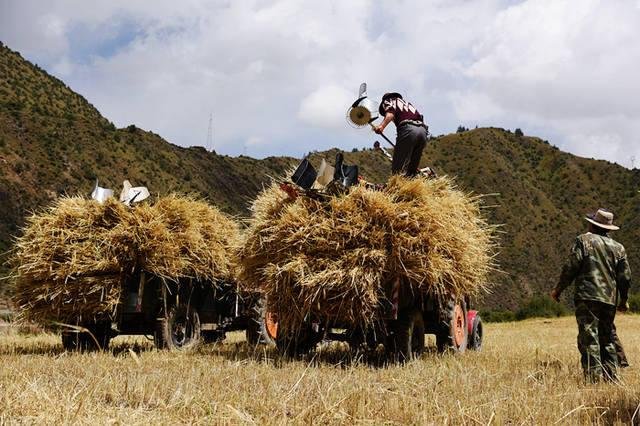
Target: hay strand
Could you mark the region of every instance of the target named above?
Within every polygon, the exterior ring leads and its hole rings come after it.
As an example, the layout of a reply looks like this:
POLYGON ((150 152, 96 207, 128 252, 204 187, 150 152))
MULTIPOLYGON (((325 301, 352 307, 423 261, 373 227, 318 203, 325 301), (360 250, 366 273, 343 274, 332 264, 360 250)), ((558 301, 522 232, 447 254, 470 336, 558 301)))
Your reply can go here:
POLYGON ((444 177, 431 180, 393 177, 384 191, 376 191, 362 187, 354 187, 348 195, 323 202, 306 197, 291 199, 274 183, 258 196, 252 206, 252 216, 243 247, 240 251, 241 279, 246 286, 263 289, 268 294, 270 309, 276 311, 282 324, 296 324, 306 318, 362 325, 373 321, 379 298, 384 296, 384 285, 398 275, 410 289, 439 296, 451 293, 463 296, 476 295, 488 289, 487 274, 494 266, 492 252, 496 247, 492 229, 480 215, 480 198, 467 195, 456 189, 451 179, 444 177))
POLYGON ((45 321, 50 320, 73 323, 113 319, 121 299, 122 281, 126 275, 138 270, 143 270, 160 279, 178 281, 181 277, 213 282, 231 277, 234 272, 233 252, 240 238, 238 224, 207 203, 193 198, 172 195, 158 199, 155 203, 144 202, 128 207, 111 197, 101 204, 94 200, 81 197, 62 198, 51 207, 28 218, 21 237, 16 240, 13 259, 16 275, 14 299, 26 319, 45 321))

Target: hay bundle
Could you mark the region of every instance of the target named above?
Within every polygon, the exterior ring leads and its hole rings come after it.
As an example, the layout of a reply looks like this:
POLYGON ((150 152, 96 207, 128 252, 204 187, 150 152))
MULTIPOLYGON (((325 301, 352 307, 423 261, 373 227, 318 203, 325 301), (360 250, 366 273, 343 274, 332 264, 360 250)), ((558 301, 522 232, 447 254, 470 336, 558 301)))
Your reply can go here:
POLYGON ((170 196, 159 199, 155 204, 141 203, 131 209, 111 197, 101 204, 94 200, 77 197, 60 199, 55 205, 43 212, 28 218, 23 234, 16 242, 13 260, 16 265, 15 303, 21 308, 23 318, 35 320, 54 320, 71 323, 112 319, 121 300, 121 290, 126 274, 136 270, 144 270, 158 277, 175 281, 186 277, 211 282, 232 276, 232 252, 238 242, 239 231, 236 223, 205 202, 183 197, 170 196))
POLYGON ((448 177, 430 180, 393 177, 384 191, 375 191, 361 187, 354 188, 346 197, 335 197, 323 203, 303 196, 292 200, 274 184, 259 196, 252 205, 253 216, 241 253, 241 278, 245 284, 264 288, 269 298, 270 308, 277 312, 283 324, 297 324, 308 315, 328 321, 337 320, 353 324, 371 322, 385 283, 397 275, 416 290, 441 296, 448 292, 460 295, 474 295, 487 288, 487 273, 493 268, 491 252, 494 244, 492 229, 480 216, 479 197, 470 197, 455 189, 448 177))
POLYGON ((238 244, 240 234, 238 224, 207 203, 184 197, 169 196, 159 199, 154 205, 144 204, 136 206, 131 217, 133 221, 129 228, 136 229, 138 258, 138 264, 144 269, 159 277, 172 280, 187 277, 211 281, 233 278, 235 263, 233 259, 233 253, 238 244))

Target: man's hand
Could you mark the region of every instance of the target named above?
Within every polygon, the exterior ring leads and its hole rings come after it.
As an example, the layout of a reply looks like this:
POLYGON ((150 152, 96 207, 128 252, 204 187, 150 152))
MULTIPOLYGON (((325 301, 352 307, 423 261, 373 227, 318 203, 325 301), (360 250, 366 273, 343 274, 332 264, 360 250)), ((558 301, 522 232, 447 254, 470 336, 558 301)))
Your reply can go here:
POLYGON ((627 312, 629 309, 629 303, 626 301, 620 301, 619 305, 618 306, 618 311, 623 312, 627 312))
POLYGON ((552 298, 558 303, 559 303, 559 295, 558 291, 554 289, 551 294, 552 298))
POLYGON ((381 126, 375 126, 374 129, 373 129, 376 134, 382 134, 383 132, 383 127, 381 126))

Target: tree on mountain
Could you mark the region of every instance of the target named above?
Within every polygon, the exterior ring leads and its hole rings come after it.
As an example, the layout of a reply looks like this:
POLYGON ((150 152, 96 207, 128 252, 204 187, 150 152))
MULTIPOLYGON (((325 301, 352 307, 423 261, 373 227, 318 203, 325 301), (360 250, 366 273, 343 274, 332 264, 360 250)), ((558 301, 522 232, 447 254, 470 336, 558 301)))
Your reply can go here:
POLYGON ((521 137, 523 136, 523 133, 521 129, 520 128, 516 128, 514 133, 515 133, 516 136, 521 137))

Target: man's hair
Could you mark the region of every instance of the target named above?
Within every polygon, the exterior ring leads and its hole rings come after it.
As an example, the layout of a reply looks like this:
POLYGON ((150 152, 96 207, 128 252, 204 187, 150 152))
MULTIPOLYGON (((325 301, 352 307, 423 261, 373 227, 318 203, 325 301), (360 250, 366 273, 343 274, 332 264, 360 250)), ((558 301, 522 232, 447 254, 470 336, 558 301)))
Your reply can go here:
POLYGON ((594 223, 590 223, 591 231, 593 233, 598 235, 607 236, 609 231, 610 230, 605 229, 593 224, 594 223))

